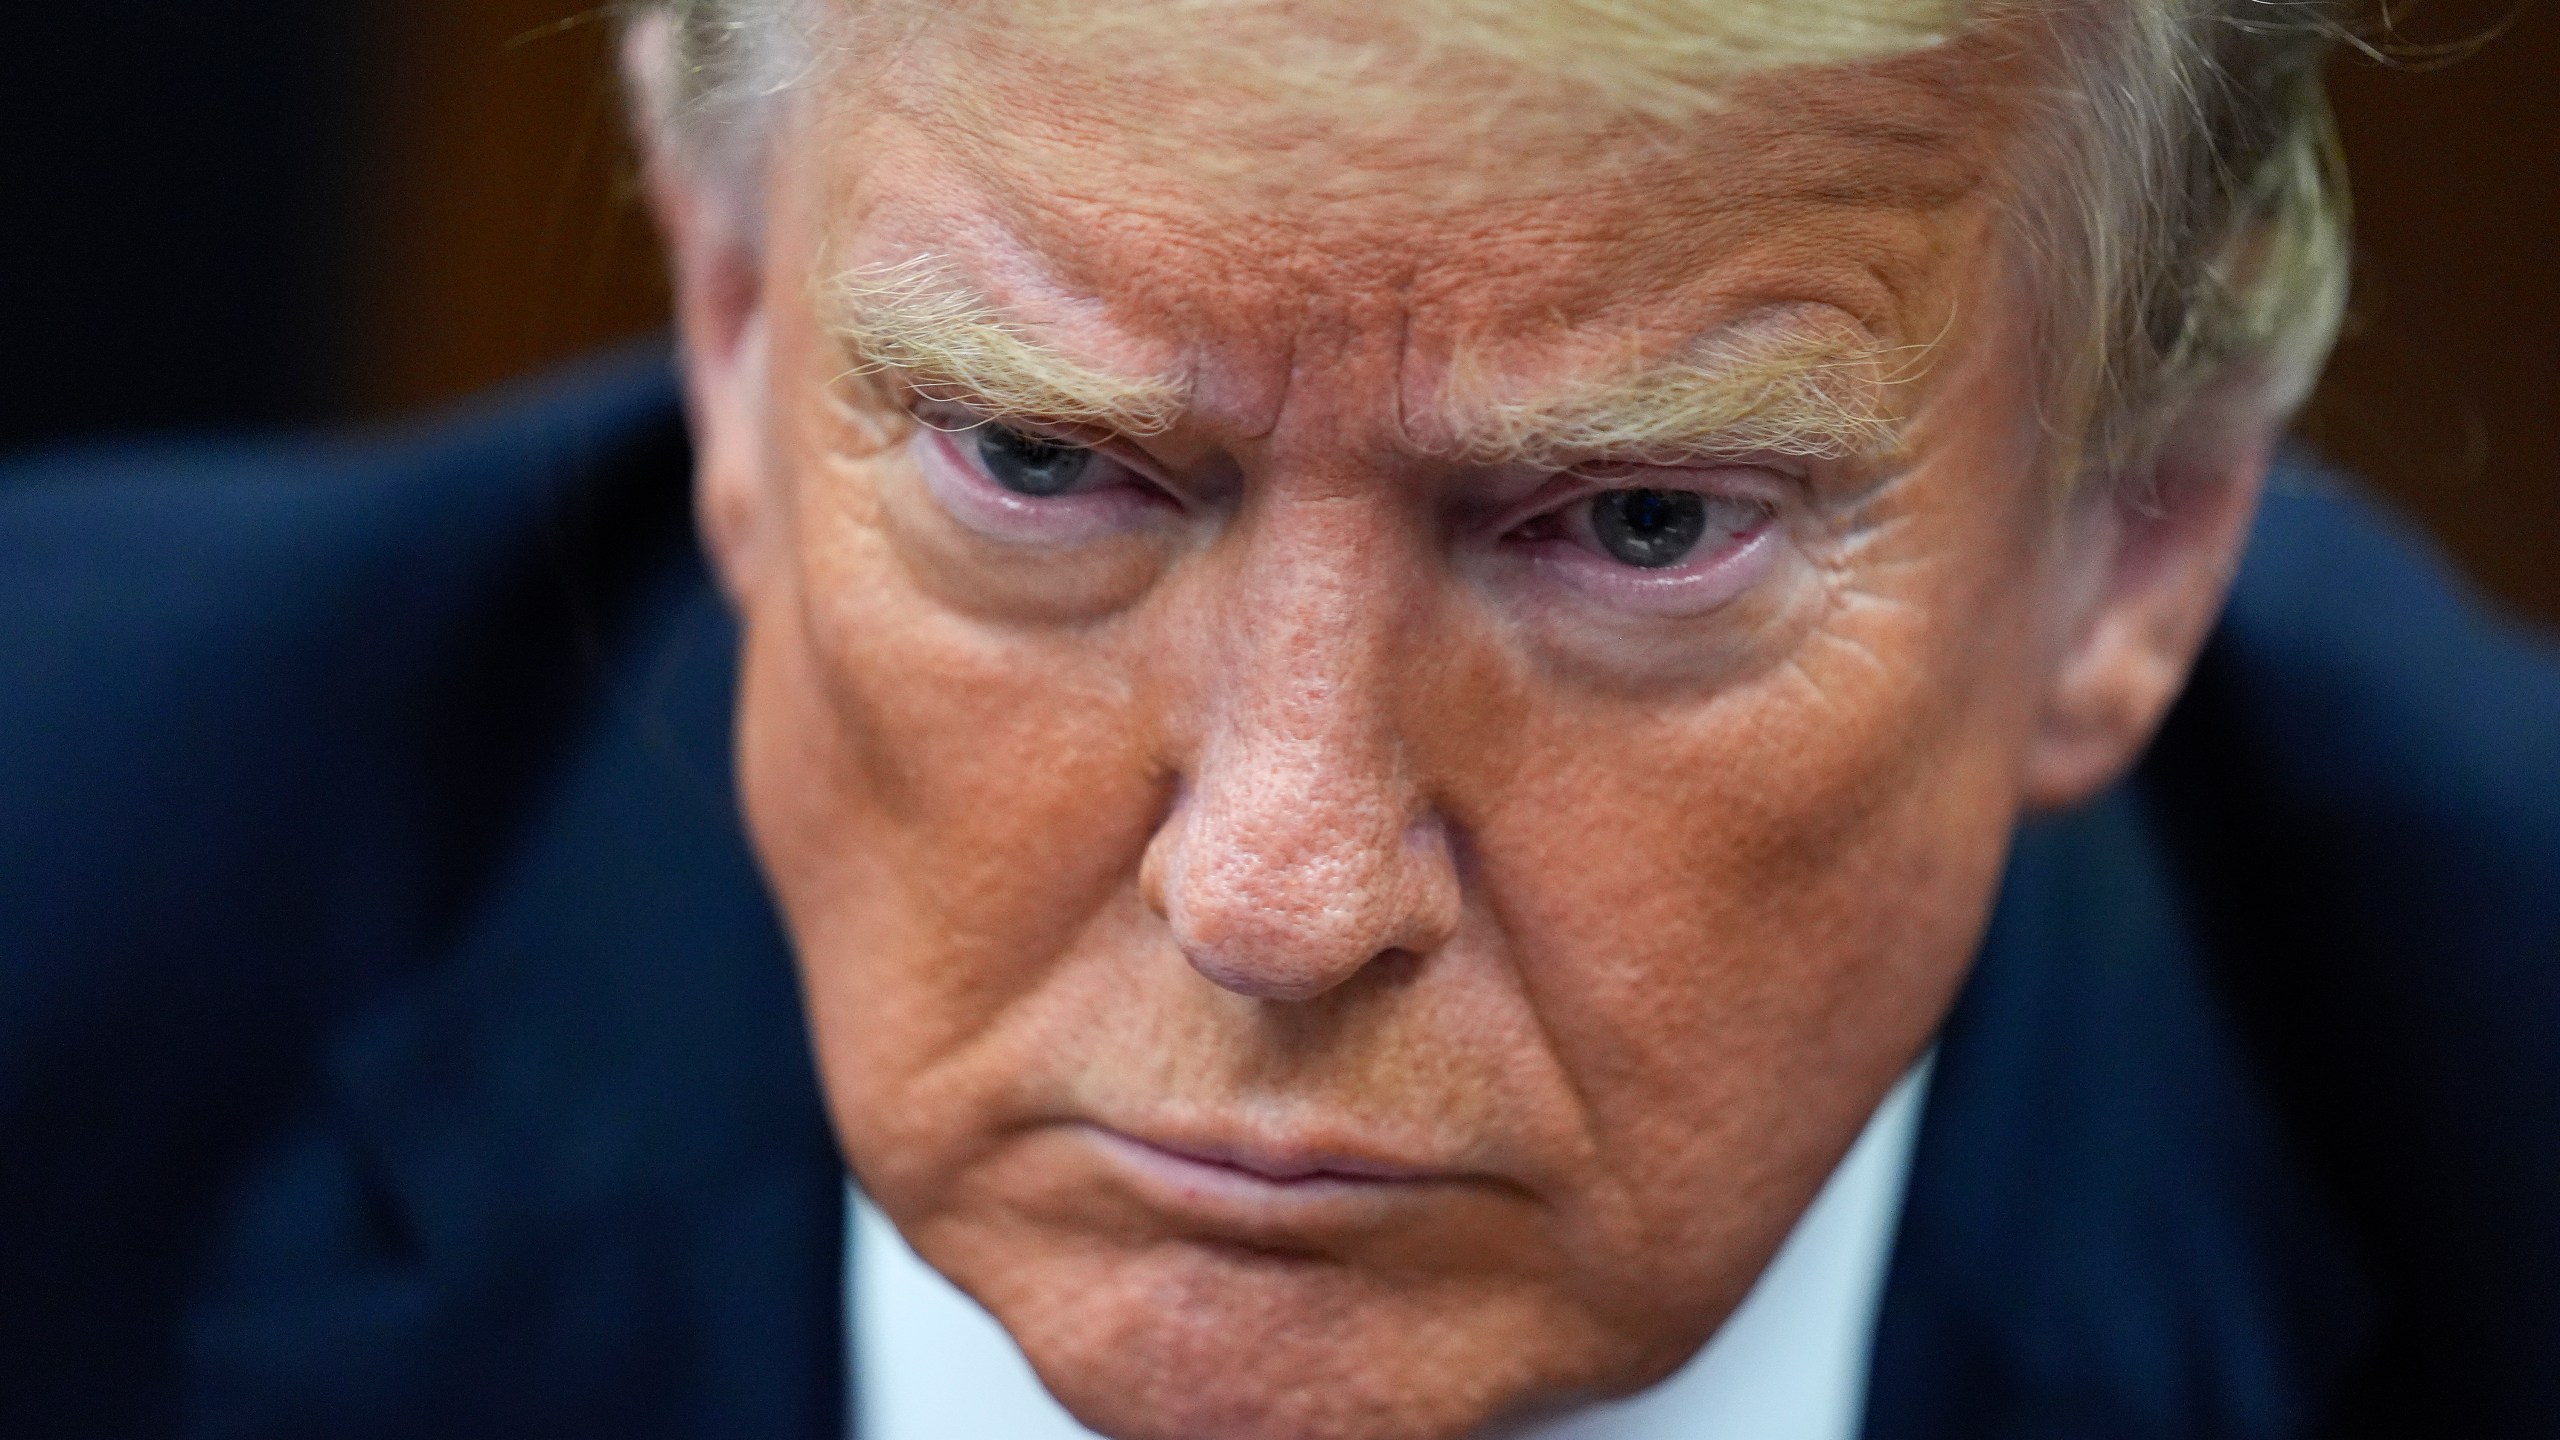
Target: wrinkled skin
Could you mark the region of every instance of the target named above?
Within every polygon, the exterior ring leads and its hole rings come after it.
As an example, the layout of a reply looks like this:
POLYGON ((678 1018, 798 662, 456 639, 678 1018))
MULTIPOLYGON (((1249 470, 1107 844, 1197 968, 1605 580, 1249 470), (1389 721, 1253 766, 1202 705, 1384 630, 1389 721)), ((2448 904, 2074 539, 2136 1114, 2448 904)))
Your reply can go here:
POLYGON ((959 29, 904 72, 802 112, 783 142, 754 246, 674 164, 655 173, 682 294, 706 533, 746 628, 739 739, 747 814, 798 948, 832 1112, 858 1177, 926 1258, 990 1307, 1080 1419, 1124 1437, 1458 1437, 1654 1381, 1692 1354, 1734 1306, 1892 1082, 1926 1046, 1976 946, 2020 814, 2087 795, 2127 764, 2175 691, 2218 602, 2264 459, 2265 425, 2221 416, 2177 432, 2149 506, 2055 502, 2018 267, 1998 225, 2008 75, 1964 45, 1832 77, 1764 77, 1635 168, 1549 166, 1518 184, 1519 159, 1415 134, 1313 134, 1324 166, 1346 177, 1476 175, 1484 185, 1253 186, 1170 161, 1150 136, 1184 121, 1087 75, 969 59, 959 29), (1807 462, 1758 455, 1584 483, 1693 485, 1749 499, 1762 528, 1665 593, 1577 536, 1513 523, 1554 475, 1452 461, 1423 429, 1461 361, 1531 389, 1767 314, 1933 349, 1896 456, 1807 462), (1001 489, 892 376, 857 377, 811 302, 817 272, 937 254, 1027 333, 1103 371, 1189 376, 1195 404, 1163 435, 1093 439, 1131 467, 1062 530, 1001 489))

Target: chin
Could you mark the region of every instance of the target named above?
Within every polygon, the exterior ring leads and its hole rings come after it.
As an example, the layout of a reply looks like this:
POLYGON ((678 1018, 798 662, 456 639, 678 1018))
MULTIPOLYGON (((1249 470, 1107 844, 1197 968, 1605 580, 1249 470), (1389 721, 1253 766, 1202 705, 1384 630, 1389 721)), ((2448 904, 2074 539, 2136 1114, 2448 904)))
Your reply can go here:
POLYGON ((1034 1256, 987 1254, 965 1269, 991 1268, 1001 1279, 982 1287, 964 1278, 1017 1340, 1046 1385, 1083 1424, 1116 1440, 1451 1440, 1486 1433, 1530 1406, 1546 1409, 1564 1394, 1632 1388, 1641 1378, 1594 1387, 1597 1354, 1568 1338, 1581 1329, 1535 1299, 1462 1284, 1386 1280, 1332 1260, 1193 1241, 1158 1241, 1133 1250, 1116 1246, 1034 1256))

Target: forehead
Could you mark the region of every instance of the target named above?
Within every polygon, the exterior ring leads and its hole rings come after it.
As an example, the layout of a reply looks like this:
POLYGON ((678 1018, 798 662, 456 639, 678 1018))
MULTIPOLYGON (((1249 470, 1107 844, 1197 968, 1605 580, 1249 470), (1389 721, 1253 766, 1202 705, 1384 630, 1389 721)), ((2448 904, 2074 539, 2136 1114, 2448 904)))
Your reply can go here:
POLYGON ((1690 338, 1773 308, 1819 313, 1886 346, 1924 341, 1945 329, 1954 262, 1976 248, 2022 88, 2018 45, 1979 29, 1886 57, 1727 75, 1679 115, 1593 96, 1588 85, 1447 53, 1381 101, 1353 69, 1332 89, 1314 67, 1287 68, 1212 21, 1170 12, 1143 58, 1022 25, 987 26, 964 7, 914 32, 838 97, 812 138, 826 179, 829 264, 881 266, 932 253, 998 306, 1110 365, 1161 371, 1183 359, 1151 339, 1393 329, 1425 369, 1449 370, 1467 357, 1501 370, 1507 350, 1671 353, 1690 338))

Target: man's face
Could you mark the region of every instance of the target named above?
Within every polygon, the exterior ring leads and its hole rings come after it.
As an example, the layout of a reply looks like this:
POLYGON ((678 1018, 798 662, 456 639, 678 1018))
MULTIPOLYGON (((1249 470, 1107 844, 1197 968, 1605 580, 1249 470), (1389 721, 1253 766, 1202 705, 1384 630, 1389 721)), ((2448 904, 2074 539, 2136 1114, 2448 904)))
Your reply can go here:
POLYGON ((1441 1436, 1649 1382, 1679 1364, 1732 1309, 1887 1087, 1923 1050, 1980 936, 2055 659, 2059 554, 2013 277, 1995 224, 2001 108, 1964 45, 1850 72, 1759 76, 1694 124, 1545 138, 1516 152, 1415 128, 1297 127, 1284 184, 1199 97, 1132 97, 1100 70, 980 51, 956 28, 798 133, 777 176, 764 266, 761 472, 728 566, 747 624, 741 746, 748 814, 800 951, 832 1110, 861 1182, 929 1260, 993 1309, 1070 1409, 1120 1436, 1441 1436))

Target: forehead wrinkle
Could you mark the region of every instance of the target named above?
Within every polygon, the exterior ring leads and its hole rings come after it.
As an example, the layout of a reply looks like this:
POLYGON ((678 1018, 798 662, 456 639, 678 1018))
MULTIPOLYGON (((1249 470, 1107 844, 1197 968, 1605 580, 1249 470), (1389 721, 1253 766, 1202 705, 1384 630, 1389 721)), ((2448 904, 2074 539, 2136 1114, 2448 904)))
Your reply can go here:
POLYGON ((854 374, 897 372, 929 396, 1003 415, 1096 426, 1136 437, 1168 431, 1185 411, 1188 388, 1172 376, 1119 374, 1088 364, 1035 337, 957 277, 948 261, 929 253, 901 261, 863 265, 838 271, 817 283, 817 300, 822 322, 855 359, 854 374))

